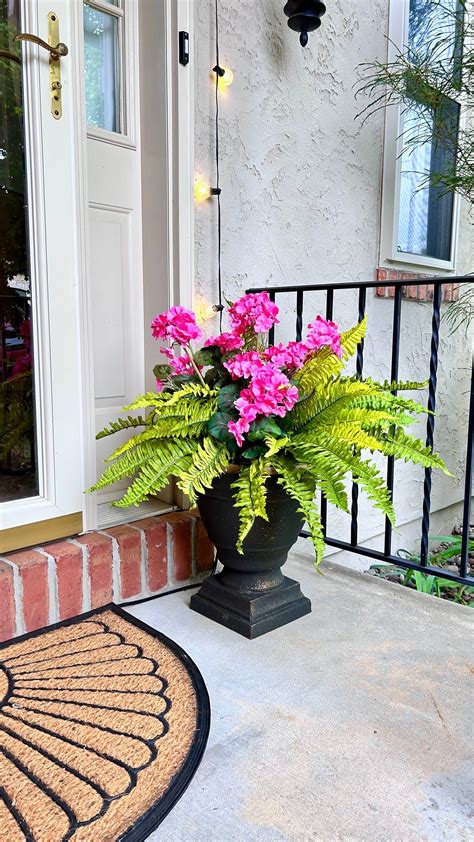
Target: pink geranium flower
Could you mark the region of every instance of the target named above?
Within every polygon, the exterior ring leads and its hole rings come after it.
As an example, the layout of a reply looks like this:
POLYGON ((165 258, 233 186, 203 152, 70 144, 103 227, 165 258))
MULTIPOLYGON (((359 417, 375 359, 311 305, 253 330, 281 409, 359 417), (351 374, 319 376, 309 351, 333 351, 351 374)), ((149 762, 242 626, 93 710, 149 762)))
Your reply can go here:
POLYGON ((308 348, 304 343, 291 341, 286 346, 281 343, 276 346, 271 346, 263 352, 265 359, 273 363, 281 368, 289 369, 294 371, 302 367, 308 354, 308 348))
POLYGON ((227 353, 233 350, 236 350, 241 348, 243 344, 243 339, 238 335, 230 332, 226 332, 215 337, 211 337, 204 342, 204 347, 214 346, 218 346, 222 353, 227 353))
POLYGON ((196 317, 194 313, 180 305, 173 307, 168 311, 155 317, 152 323, 152 331, 154 338, 159 339, 167 338, 181 345, 186 345, 193 340, 198 340, 202 338, 203 332, 196 322, 196 317))
POLYGON ((160 350, 169 360, 172 370, 173 375, 186 375, 195 373, 188 356, 187 355, 175 356, 172 349, 162 347, 160 350))
POLYGON ((273 325, 279 323, 278 315, 279 309, 275 303, 270 301, 269 295, 265 292, 259 293, 251 293, 244 296, 234 303, 229 309, 229 314, 233 331, 242 336, 250 327, 257 333, 263 333, 268 332, 273 325))
POLYGON ((227 428, 234 436, 238 444, 242 446, 244 433, 248 432, 251 424, 260 416, 268 417, 273 414, 283 418, 298 400, 298 391, 296 387, 291 385, 286 375, 274 364, 266 363, 254 368, 248 387, 242 390, 239 397, 234 404, 239 413, 240 417, 237 422, 230 421, 227 428))
POLYGON ((224 361, 224 366, 231 374, 234 380, 242 378, 248 379, 260 368, 264 367, 265 364, 258 352, 251 351, 235 355, 225 362, 224 361))
POLYGON ((342 357, 343 351, 341 344, 341 336, 338 326, 332 321, 325 320, 322 316, 318 315, 314 321, 308 327, 308 332, 307 337, 304 343, 308 350, 318 350, 324 346, 330 347, 337 356, 342 357))

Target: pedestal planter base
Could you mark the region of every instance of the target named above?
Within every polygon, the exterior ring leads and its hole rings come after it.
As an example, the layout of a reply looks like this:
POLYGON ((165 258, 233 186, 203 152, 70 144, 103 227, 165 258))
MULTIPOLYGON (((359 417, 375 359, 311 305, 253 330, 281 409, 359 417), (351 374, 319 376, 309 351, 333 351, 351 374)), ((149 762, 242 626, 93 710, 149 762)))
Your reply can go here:
POLYGON ((191 597, 191 608, 201 614, 233 630, 250 639, 255 638, 286 624, 311 612, 311 601, 301 594, 299 583, 287 577, 282 577, 282 583, 278 586, 265 591, 239 591, 221 582, 219 576, 210 576, 204 583, 198 593, 191 597))

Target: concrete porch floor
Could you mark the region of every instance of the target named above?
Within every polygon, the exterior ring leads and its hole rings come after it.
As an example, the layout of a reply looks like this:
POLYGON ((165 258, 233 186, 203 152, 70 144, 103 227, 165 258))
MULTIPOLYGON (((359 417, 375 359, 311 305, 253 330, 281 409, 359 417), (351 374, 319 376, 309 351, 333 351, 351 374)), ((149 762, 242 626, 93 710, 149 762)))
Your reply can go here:
POLYGON ((131 613, 176 640, 195 661, 205 678, 211 699, 212 725, 206 754, 187 792, 150 839, 171 842, 307 842, 437 842, 474 840, 472 754, 474 710, 472 688, 472 623, 474 612, 335 565, 325 564, 323 577, 315 574, 310 564, 292 558, 284 571, 301 582, 303 592, 312 599, 314 613, 252 642, 192 612, 188 607, 191 590, 129 608, 131 613))

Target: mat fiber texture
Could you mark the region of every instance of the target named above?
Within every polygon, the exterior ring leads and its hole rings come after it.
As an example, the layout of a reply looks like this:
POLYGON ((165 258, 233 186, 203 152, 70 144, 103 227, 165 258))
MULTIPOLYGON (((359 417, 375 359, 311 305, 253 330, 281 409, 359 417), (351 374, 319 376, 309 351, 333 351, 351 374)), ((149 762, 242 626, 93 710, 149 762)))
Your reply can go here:
POLYGON ((112 605, 0 645, 0 840, 7 842, 62 842, 66 840, 107 842, 143 840, 156 827, 184 792, 202 758, 209 730, 209 700, 202 677, 189 657, 172 641, 112 605))

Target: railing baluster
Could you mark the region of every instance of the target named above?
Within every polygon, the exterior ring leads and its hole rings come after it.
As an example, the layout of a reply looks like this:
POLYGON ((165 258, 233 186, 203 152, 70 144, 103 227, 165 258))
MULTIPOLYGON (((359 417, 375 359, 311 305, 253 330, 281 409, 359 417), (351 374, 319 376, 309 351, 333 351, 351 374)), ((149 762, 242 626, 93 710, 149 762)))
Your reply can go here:
MULTIPOLYGON (((352 487, 351 520, 351 545, 356 546, 358 542, 358 507, 359 489, 357 484, 353 482, 352 487)), ((358 317, 358 321, 361 322, 365 316, 366 306, 366 288, 362 286, 359 290, 358 317)), ((364 340, 357 346, 356 367, 356 373, 358 377, 362 377, 363 369, 364 340)))
MULTIPOLYGON (((269 332, 269 346, 274 345, 275 337, 275 328, 273 324, 269 332)), ((274 290, 269 290, 269 297, 271 302, 275 303, 275 301, 276 295, 274 290)))
POLYGON ((300 342, 302 338, 303 318, 303 290, 298 289, 297 293, 296 312, 296 341, 300 342))
MULTIPOLYGON (((398 380, 399 374, 400 329, 401 325, 402 286, 398 286, 395 290, 393 314, 392 343, 391 369, 390 378, 392 383, 398 380)), ((389 456, 387 462, 387 485, 393 501, 395 462, 394 457, 389 456)), ((392 547, 392 525, 389 519, 385 518, 384 553, 390 556, 392 547)))
MULTIPOLYGON (((334 289, 330 287, 327 288, 326 303, 326 320, 333 320, 334 300, 334 289)), ((326 538, 327 530, 327 499, 321 492, 321 501, 320 505, 321 509, 321 521, 324 535, 326 538)))
POLYGON ((468 434, 466 464, 465 485, 463 513, 461 560, 460 573, 461 577, 466 578, 468 574, 468 566, 469 544, 471 509, 472 487, 474 468, 474 355, 473 353, 472 362, 470 403, 468 425, 468 434))
MULTIPOLYGON (((431 342, 428 409, 430 413, 427 418, 426 446, 432 448, 434 440, 436 398, 439 340, 440 308, 442 296, 442 281, 434 284, 433 299, 432 332, 431 342)), ((425 471, 423 497, 422 534, 421 540, 420 563, 422 567, 426 567, 428 560, 428 555, 432 477, 432 470, 428 467, 425 471)))

